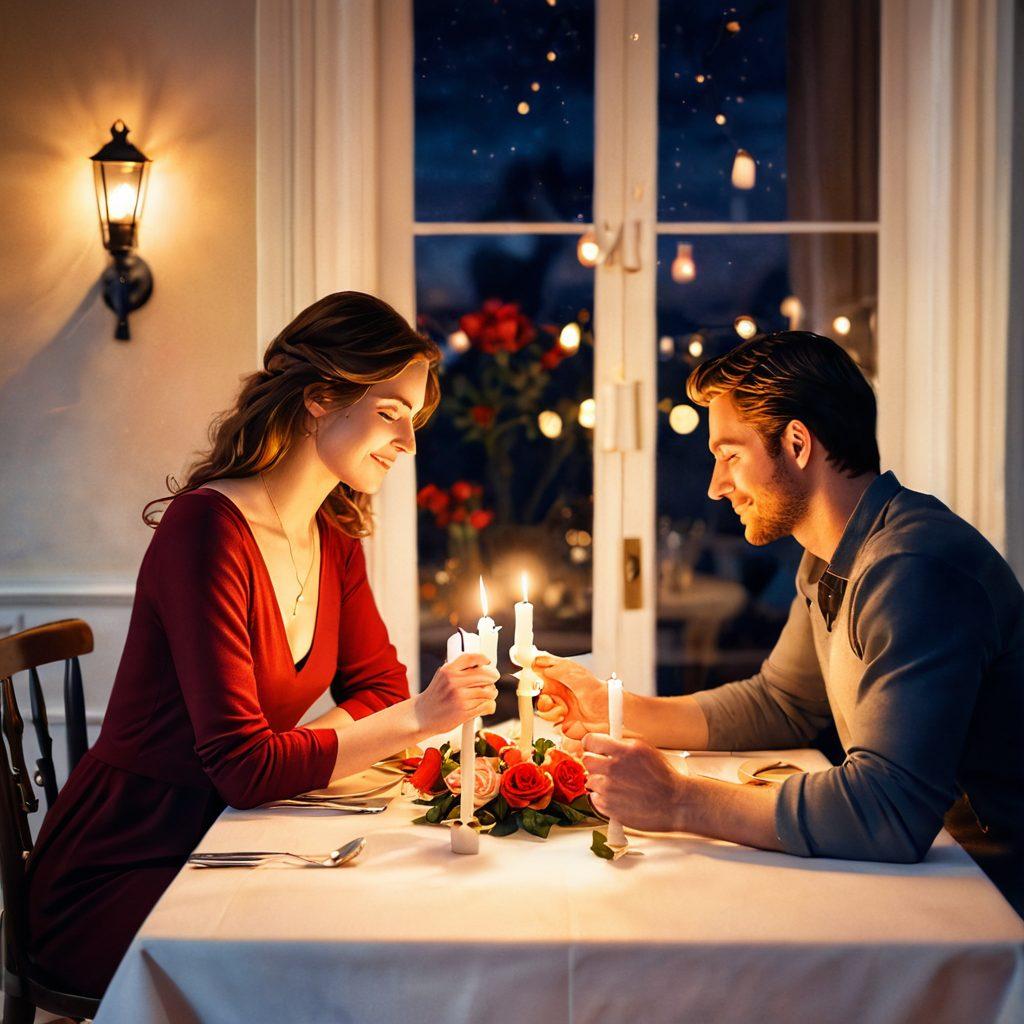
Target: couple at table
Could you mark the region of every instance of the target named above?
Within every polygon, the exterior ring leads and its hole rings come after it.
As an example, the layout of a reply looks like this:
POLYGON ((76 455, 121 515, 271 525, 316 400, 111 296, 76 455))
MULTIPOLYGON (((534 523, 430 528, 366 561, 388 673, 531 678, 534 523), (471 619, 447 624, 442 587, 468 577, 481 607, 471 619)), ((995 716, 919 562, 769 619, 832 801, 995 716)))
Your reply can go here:
MULTIPOLYGON (((170 499, 141 565, 127 640, 99 739, 75 770, 45 820, 28 866, 30 952, 41 981, 82 995, 101 995, 142 921, 225 805, 246 808, 320 787, 472 717, 494 712, 496 672, 478 655, 462 655, 413 698, 370 591, 360 541, 372 528, 368 505, 396 459, 415 453, 415 434, 439 401, 438 349, 384 302, 359 292, 329 295, 300 314, 267 348, 263 369, 245 379, 235 405, 212 425, 211 445, 170 499), (299 719, 329 686, 340 699, 337 707, 301 728, 299 719)), ((625 726, 640 739, 615 742, 607 737, 605 685, 574 663, 553 659, 538 664, 548 681, 540 709, 585 748, 596 806, 639 829, 688 831, 802 855, 909 861, 924 855, 956 797, 966 791, 984 828, 1009 832, 1022 807, 1021 724, 1024 719, 1024 595, 1006 564, 979 534, 934 499, 903 489, 891 474, 880 475, 872 390, 842 348, 814 334, 787 332, 754 339, 699 367, 687 385, 692 400, 708 407, 715 466, 709 494, 730 500, 755 545, 791 534, 806 548, 791 614, 775 650, 754 678, 691 697, 626 699, 625 726), (804 745, 834 720, 848 753, 843 765, 772 788, 736 787, 674 775, 654 746, 737 749, 804 745)))

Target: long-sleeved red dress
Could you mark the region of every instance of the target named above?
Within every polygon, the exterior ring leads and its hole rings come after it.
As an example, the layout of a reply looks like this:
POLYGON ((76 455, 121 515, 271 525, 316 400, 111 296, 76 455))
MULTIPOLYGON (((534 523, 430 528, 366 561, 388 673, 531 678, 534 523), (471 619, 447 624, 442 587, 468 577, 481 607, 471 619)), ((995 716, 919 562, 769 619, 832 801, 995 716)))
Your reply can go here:
POLYGON ((337 735, 332 729, 295 728, 299 719, 333 681, 342 707, 357 719, 409 697, 407 677, 381 620, 368 583, 361 544, 346 535, 323 509, 317 517, 322 553, 318 608, 312 644, 302 663, 293 664, 276 595, 260 551, 246 519, 230 499, 214 489, 200 488, 171 501, 142 561, 126 643, 99 738, 72 773, 43 824, 28 866, 30 953, 42 979, 66 991, 101 996, 137 929, 225 805, 245 808, 327 785, 336 759, 337 735))

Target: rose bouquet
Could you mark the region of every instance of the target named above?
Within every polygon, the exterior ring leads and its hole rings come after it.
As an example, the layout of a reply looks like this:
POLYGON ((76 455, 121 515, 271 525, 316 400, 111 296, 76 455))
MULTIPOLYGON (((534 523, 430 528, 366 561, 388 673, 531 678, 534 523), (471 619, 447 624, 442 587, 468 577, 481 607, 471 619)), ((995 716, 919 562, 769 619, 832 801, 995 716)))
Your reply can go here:
MULTIPOLYGON (((545 738, 534 742, 532 758, 525 759, 520 750, 495 733, 481 732, 476 735, 475 751, 474 806, 482 830, 496 836, 510 835, 520 829, 545 839, 553 826, 567 827, 590 821, 604 821, 591 804, 586 788, 587 772, 581 762, 545 738)), ((409 773, 408 783, 419 795, 415 802, 430 808, 413 823, 439 825, 458 817, 461 788, 460 756, 447 742, 438 748, 428 748, 420 759, 406 762, 409 773)))

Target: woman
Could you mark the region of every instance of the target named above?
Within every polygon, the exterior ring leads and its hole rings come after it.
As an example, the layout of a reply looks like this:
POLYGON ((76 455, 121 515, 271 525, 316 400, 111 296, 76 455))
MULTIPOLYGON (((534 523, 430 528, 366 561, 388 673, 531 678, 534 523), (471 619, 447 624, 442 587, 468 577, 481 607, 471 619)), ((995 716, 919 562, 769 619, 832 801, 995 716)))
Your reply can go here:
POLYGON ((396 458, 415 453, 414 431, 437 407, 437 349, 386 304, 366 294, 348 292, 327 296, 300 314, 268 347, 263 370, 246 379, 235 407, 213 423, 210 452, 195 464, 174 498, 149 503, 143 517, 156 526, 151 506, 170 500, 142 562, 126 644, 99 739, 78 765, 45 820, 29 865, 30 950, 42 980, 61 990, 100 996, 143 920, 225 805, 246 808, 320 787, 473 716, 494 712, 497 673, 478 655, 464 655, 438 672, 424 692, 410 699, 406 675, 373 602, 359 538, 370 533, 369 496, 379 489, 396 458), (297 721, 332 683, 339 705, 315 721, 297 729, 297 721))

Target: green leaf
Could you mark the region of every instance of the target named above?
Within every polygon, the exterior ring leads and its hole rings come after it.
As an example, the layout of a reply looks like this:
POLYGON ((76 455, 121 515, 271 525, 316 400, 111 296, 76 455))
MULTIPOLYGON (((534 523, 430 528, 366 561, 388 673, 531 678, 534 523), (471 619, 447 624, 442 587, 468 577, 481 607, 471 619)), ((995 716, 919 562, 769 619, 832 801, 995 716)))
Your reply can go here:
POLYGON ((488 745, 486 740, 482 736, 478 735, 475 742, 474 749, 477 756, 486 756, 488 752, 488 745))
POLYGON ((585 794, 573 800, 570 806, 574 809, 580 812, 585 816, 599 819, 600 820, 607 820, 600 815, 593 806, 588 795, 585 794))
POLYGON ((517 831, 520 825, 517 815, 509 815, 503 819, 499 819, 488 835, 500 837, 510 835, 517 831))
POLYGON ((435 824, 440 823, 448 814, 451 809, 458 802, 458 798, 453 794, 449 793, 441 796, 426 814, 426 818, 430 823, 435 824))
POLYGON ((504 797, 500 795, 489 805, 496 819, 503 820, 509 816, 510 809, 504 797))
POLYGON ((524 830, 543 839, 547 838, 552 826, 558 824, 558 818, 526 807, 522 812, 522 822, 524 830))
POLYGON ((608 846, 605 834, 598 830, 594 830, 592 836, 591 851, 598 857, 602 859, 610 860, 614 859, 614 851, 608 846))
POLYGON ((442 762, 442 777, 446 777, 451 772, 460 768, 460 762, 452 758, 445 757, 442 762))
POLYGON ((559 812, 568 824, 573 825, 578 824, 586 819, 587 815, 577 810, 570 805, 558 802, 553 802, 551 806, 559 812))
POLYGON ((542 764, 547 751, 556 746, 556 743, 548 739, 543 738, 534 741, 534 752, 533 756, 534 762, 538 765, 542 764))
POLYGON ((412 824, 432 824, 429 820, 427 815, 424 815, 413 819, 412 824))
POLYGON ((451 745, 450 741, 447 741, 438 749, 443 761, 447 757, 451 749, 451 745))

